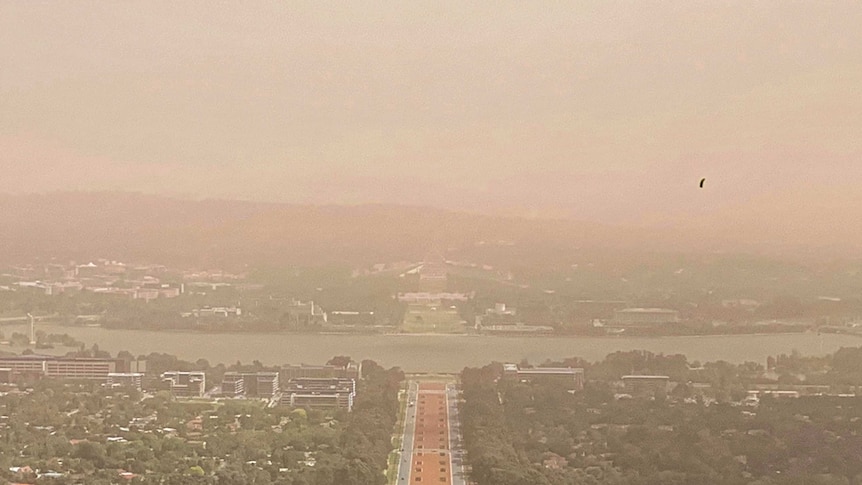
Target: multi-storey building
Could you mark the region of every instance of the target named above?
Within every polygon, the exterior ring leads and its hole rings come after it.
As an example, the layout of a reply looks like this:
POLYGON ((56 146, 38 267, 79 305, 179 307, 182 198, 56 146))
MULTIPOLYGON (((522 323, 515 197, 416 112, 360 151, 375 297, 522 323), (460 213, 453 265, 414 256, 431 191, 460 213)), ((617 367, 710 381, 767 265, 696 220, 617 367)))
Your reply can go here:
POLYGON ((108 374, 124 371, 126 366, 124 361, 115 359, 95 358, 76 358, 49 356, 34 354, 0 358, 0 367, 9 369, 12 378, 53 378, 107 380, 108 374))
POLYGON ((245 396, 252 397, 271 398, 277 394, 279 390, 279 372, 226 372, 222 382, 222 394, 234 397, 245 396))
POLYGON ((235 372, 226 372, 223 378, 221 388, 221 394, 230 397, 239 397, 245 395, 244 380, 244 374, 235 372))
POLYGON ((356 394, 356 385, 354 379, 334 378, 300 378, 290 380, 282 396, 281 404, 294 407, 325 408, 345 409, 351 412, 356 394))
POLYGON ((206 391, 206 378, 204 372, 194 372, 170 371, 162 374, 161 378, 163 382, 167 383, 172 394, 177 397, 202 397, 206 391))
POLYGON ((144 373, 132 372, 130 373, 109 373, 107 377, 107 387, 126 387, 133 388, 139 391, 142 391, 142 384, 144 373))

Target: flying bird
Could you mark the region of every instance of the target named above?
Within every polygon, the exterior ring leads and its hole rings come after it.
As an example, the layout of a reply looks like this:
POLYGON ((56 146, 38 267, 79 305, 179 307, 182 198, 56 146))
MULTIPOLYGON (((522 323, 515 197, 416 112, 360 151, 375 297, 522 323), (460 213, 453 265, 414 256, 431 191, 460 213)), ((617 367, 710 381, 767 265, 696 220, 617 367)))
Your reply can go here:
POLYGON ((703 178, 700 180, 699 187, 702 188, 703 188, 705 180, 707 179, 703 178))

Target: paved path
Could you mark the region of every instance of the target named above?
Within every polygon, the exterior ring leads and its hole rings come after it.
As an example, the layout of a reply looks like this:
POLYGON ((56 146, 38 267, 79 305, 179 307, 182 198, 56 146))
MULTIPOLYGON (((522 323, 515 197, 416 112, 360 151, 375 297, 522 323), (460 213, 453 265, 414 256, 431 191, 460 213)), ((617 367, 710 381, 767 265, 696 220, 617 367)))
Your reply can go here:
POLYGON ((462 447, 460 424, 460 417, 458 413, 458 404, 460 397, 458 390, 454 384, 449 384, 447 388, 448 414, 449 430, 450 458, 452 470, 451 481, 452 485, 467 485, 467 479, 464 467, 464 453, 462 447))
POLYGON ((439 382, 420 382, 410 381, 408 393, 408 405, 397 480, 399 485, 404 484, 419 485, 432 483, 436 485, 466 485, 461 460, 459 422, 457 412, 457 391, 453 385, 439 382))

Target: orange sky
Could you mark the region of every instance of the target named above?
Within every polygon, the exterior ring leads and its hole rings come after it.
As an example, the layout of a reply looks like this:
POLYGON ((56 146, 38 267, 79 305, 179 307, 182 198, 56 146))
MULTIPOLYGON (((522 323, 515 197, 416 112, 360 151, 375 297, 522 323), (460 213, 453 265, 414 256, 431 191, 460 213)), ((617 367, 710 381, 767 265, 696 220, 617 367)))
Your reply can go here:
POLYGON ((817 207, 850 220, 862 220, 862 208, 852 193, 862 192, 862 6, 857 2, 479 2, 339 2, 142 2, 10 2, 0 2, 0 192, 119 189, 191 196, 321 203, 389 202, 522 215, 557 216, 625 223, 665 223, 707 217, 733 225, 773 222, 777 216, 802 227, 817 207), (704 190, 696 189, 701 176, 708 178, 704 190))

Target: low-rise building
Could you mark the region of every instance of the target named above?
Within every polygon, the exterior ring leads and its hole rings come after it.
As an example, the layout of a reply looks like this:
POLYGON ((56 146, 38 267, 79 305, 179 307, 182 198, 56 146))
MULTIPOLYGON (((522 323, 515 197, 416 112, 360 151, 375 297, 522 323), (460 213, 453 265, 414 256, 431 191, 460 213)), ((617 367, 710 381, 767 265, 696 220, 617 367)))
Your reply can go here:
POLYGON ((680 322, 679 312, 675 310, 656 308, 625 308, 627 309, 615 310, 613 323, 617 325, 626 326, 650 325, 672 323, 680 322))
POLYGON ((513 379, 530 382, 538 380, 552 380, 568 386, 573 390, 582 390, 584 386, 584 368, 560 367, 549 367, 521 368, 515 364, 504 364, 504 378, 513 379))
POLYGON ((238 317, 242 315, 242 308, 234 306, 226 307, 211 307, 207 306, 199 309, 194 309, 190 312, 182 315, 185 316, 193 316, 197 318, 216 317, 238 317))
POLYGON ((627 375, 621 377, 625 390, 632 395, 639 395, 661 393, 667 392, 670 381, 669 376, 659 375, 627 375))
POLYGON ((438 305, 443 301, 467 301, 474 295, 463 293, 437 292, 409 292, 407 293, 401 293, 397 294, 398 301, 407 303, 424 304, 431 304, 438 305))
POLYGON ((356 311, 338 310, 334 311, 328 312, 327 322, 335 325, 358 326, 364 326, 373 325, 375 322, 375 315, 373 311, 356 311))
POLYGON ((360 380, 362 376, 362 368, 361 363, 352 362, 352 361, 343 366, 331 365, 308 365, 304 364, 296 365, 287 365, 282 367, 280 374, 284 383, 294 379, 305 378, 342 378, 360 380))
POLYGON ((508 334, 512 335, 543 334, 549 334, 554 332, 554 328, 550 326, 538 325, 513 324, 503 325, 489 325, 481 324, 478 327, 482 333, 491 334, 508 334))

